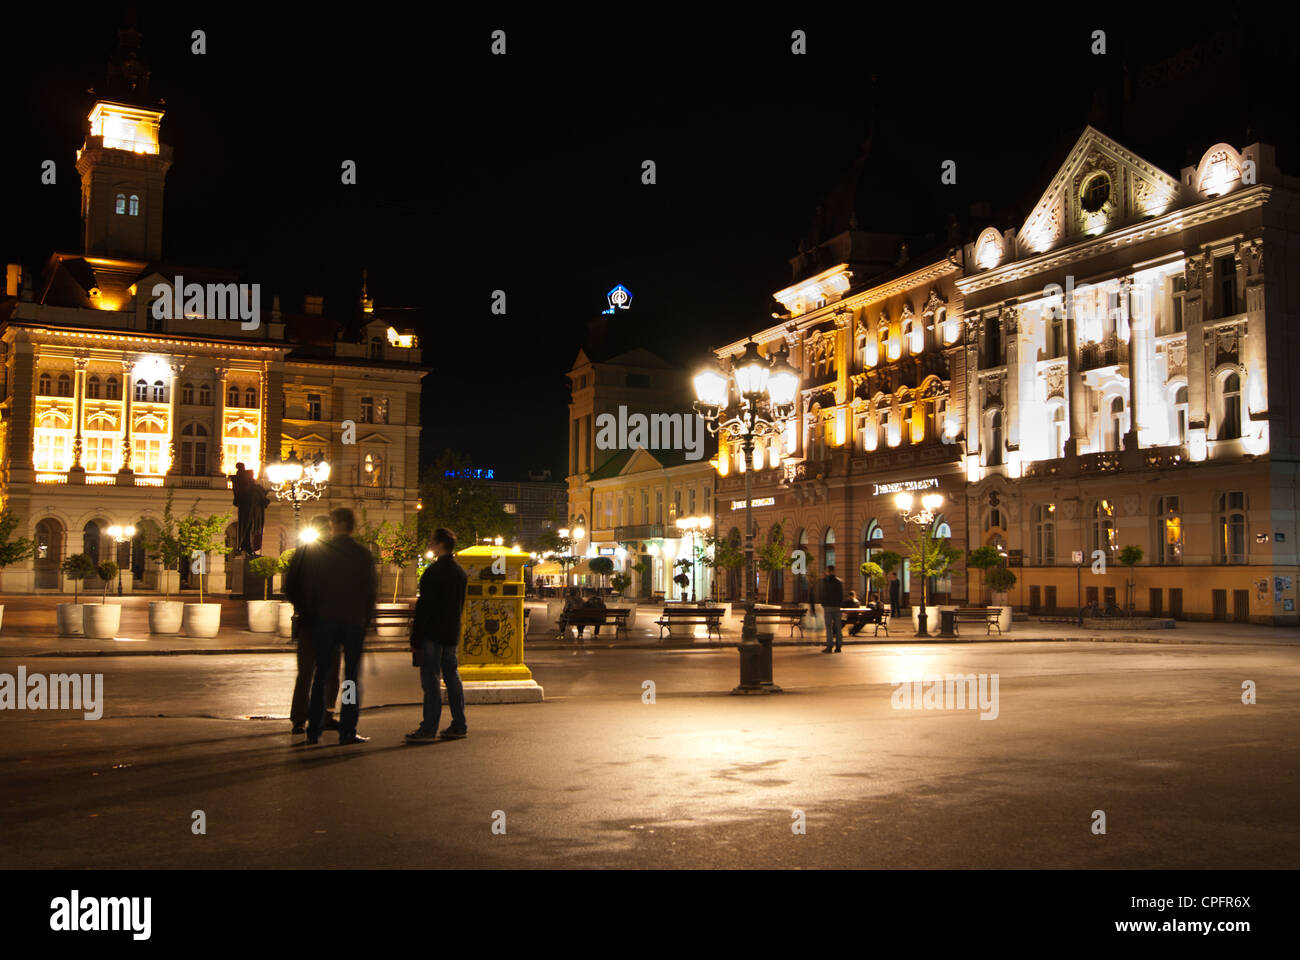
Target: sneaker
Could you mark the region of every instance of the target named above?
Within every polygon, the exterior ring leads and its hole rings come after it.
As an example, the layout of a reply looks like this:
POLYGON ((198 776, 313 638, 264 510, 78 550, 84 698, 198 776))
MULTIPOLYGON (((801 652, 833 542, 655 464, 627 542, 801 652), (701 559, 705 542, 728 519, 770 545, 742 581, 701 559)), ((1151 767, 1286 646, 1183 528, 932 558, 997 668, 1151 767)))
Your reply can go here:
POLYGON ((354 734, 345 738, 341 737, 339 743, 341 745, 348 745, 359 744, 369 742, 371 738, 357 734, 354 734))
POLYGON ((842 648, 836 648, 833 653, 842 653, 842 648))
POLYGON ((442 739, 448 740, 455 739, 459 739, 467 737, 467 730, 457 730, 449 726, 442 731, 440 735, 442 739))
POLYGON ((308 736, 306 740, 302 741, 304 745, 317 745, 319 742, 319 736, 311 737, 313 736, 308 736))
POLYGON ((406 742, 419 743, 432 742, 436 740, 439 735, 434 731, 428 731, 418 727, 417 729, 405 735, 406 742))

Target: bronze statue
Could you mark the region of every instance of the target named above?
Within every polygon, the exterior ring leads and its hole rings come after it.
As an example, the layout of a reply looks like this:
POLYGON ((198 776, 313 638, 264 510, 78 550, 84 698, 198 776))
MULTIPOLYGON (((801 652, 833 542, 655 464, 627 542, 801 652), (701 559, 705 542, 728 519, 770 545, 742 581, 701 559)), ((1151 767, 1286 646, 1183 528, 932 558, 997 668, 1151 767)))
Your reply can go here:
POLYGON ((266 507, 269 501, 269 494, 259 483, 242 461, 236 464, 236 472, 232 477, 233 503, 237 508, 237 536, 235 552, 251 556, 260 554, 266 507))

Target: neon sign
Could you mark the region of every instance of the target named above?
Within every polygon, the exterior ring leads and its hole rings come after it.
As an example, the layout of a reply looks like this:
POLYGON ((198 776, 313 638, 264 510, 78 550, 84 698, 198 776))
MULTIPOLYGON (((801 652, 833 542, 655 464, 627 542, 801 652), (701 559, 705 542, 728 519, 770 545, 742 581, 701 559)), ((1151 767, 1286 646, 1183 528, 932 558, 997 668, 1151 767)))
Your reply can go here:
POLYGON ((607 299, 609 304, 609 308, 602 312, 609 314, 614 313, 616 309, 629 309, 632 298, 632 294, 622 284, 617 285, 607 293, 607 299))

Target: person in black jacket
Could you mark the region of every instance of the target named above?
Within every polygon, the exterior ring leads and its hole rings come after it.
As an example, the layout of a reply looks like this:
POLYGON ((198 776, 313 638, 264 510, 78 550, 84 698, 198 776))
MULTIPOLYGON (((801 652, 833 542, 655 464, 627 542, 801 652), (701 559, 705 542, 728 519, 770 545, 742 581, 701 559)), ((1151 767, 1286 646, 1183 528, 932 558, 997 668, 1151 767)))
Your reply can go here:
MULTIPOLYGON (((300 569, 304 606, 311 618, 310 635, 316 651, 316 663, 321 666, 338 660, 340 645, 343 651, 345 680, 339 719, 339 743, 343 745, 367 742, 370 738, 357 735, 360 704, 359 674, 365 634, 373 617, 377 595, 376 567, 371 552, 351 536, 355 526, 355 516, 349 508, 335 508, 330 514, 332 536, 305 553, 300 569)), ((317 744, 324 725, 326 670, 317 669, 312 683, 306 744, 317 744)))
POLYGON ((822 652, 827 653, 832 652, 832 640, 834 640, 834 653, 842 652, 842 634, 841 609, 844 600, 843 583, 835 575, 835 565, 827 565, 825 577, 819 582, 818 599, 822 605, 826 634, 826 646, 822 652))
MULTIPOLYGON (((304 572, 308 558, 320 545, 315 542, 307 542, 299 545, 294 551, 285 577, 284 592, 294 608, 293 627, 292 631, 297 653, 297 673, 292 697, 290 716, 293 734, 305 734, 309 708, 309 701, 313 678, 317 668, 315 646, 312 637, 312 611, 309 607, 304 572)), ((340 687, 340 657, 336 655, 330 663, 321 665, 326 674, 326 682, 324 730, 339 730, 339 724, 333 713, 340 687)))
POLYGON ((425 742, 437 739, 442 706, 439 680, 441 676, 447 687, 451 724, 441 732, 442 739, 460 739, 467 735, 463 685, 458 672, 457 654, 461 636, 461 620, 466 596, 467 574, 454 557, 455 537, 451 531, 440 527, 434 531, 432 549, 436 558, 421 577, 410 644, 412 649, 420 652, 421 681, 424 694, 422 722, 416 730, 406 736, 407 742, 425 742))

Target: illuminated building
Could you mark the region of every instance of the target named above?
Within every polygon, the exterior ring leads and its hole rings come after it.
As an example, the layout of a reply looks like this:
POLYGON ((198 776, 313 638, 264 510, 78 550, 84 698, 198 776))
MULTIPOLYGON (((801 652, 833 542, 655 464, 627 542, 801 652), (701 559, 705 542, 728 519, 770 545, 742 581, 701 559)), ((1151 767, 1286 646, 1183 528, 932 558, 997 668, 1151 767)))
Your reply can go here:
POLYGON ((1072 612, 1081 600, 1124 604, 1128 571, 1119 562, 1120 549, 1133 544, 1144 552, 1134 574, 1139 614, 1296 624, 1296 426, 1300 413, 1290 391, 1300 352, 1288 332, 1297 322, 1291 293, 1295 226, 1284 214, 1296 204, 1298 180, 1280 173, 1270 146, 1216 144, 1174 176, 1088 126, 1019 230, 986 229, 965 251, 967 268, 956 284, 961 297, 968 376, 963 402, 967 424, 968 516, 973 545, 990 542, 1007 550, 1019 579, 1011 600, 1033 613, 1072 612), (1099 557, 1106 572, 1092 572, 1099 557))
MULTIPOLYGON (((292 449, 304 457, 320 453, 332 464, 331 480, 318 512, 342 505, 364 506, 371 524, 412 516, 418 499, 419 394, 424 369, 414 335, 384 320, 363 286, 358 339, 338 339, 318 297, 309 297, 301 315, 281 314, 278 297, 246 323, 211 308, 213 293, 243 291, 234 273, 162 261, 163 183, 171 162, 172 150, 158 139, 164 110, 147 99, 147 71, 136 55, 138 34, 123 30, 123 45, 110 72, 115 89, 94 103, 76 166, 81 179, 82 251, 52 254, 37 281, 18 264, 8 265, 0 305, 0 343, 4 352, 0 434, 4 505, 22 520, 15 534, 35 540, 37 556, 3 571, 6 591, 70 589, 57 565, 72 552, 115 559, 134 574, 123 579, 125 588, 155 589, 159 566, 146 558, 145 541, 157 532, 167 493, 174 493, 174 512, 234 513, 227 477, 241 461, 253 472, 292 449), (159 285, 175 285, 179 276, 207 295, 203 307, 193 310, 188 297, 171 312, 152 309, 159 285), (117 551, 106 529, 113 524, 137 526, 137 536, 117 551)), ((262 552, 275 555, 292 545, 290 508, 273 503, 267 513, 262 552)), ((211 557, 214 588, 223 586, 224 559, 211 557)))

